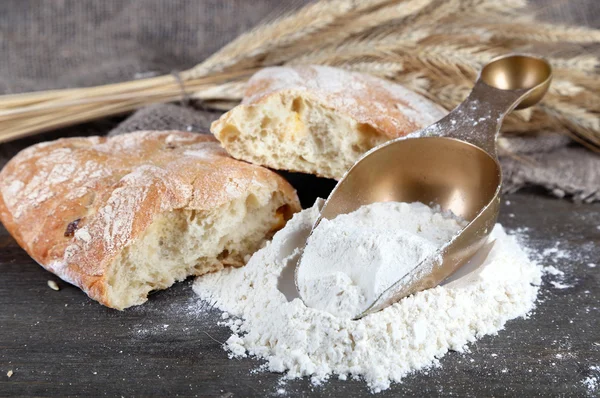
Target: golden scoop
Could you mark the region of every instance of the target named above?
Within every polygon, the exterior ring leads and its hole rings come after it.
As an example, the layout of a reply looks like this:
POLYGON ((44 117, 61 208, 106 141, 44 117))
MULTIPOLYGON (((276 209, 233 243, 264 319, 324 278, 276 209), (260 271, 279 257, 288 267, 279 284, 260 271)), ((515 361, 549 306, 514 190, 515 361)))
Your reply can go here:
MULTIPOLYGON (((492 230, 498 216, 502 178, 501 168, 497 158, 495 141, 504 117, 515 108, 522 109, 536 104, 546 93, 551 81, 551 67, 545 60, 530 56, 513 54, 497 58, 484 66, 468 98, 440 121, 422 130, 377 146, 368 152, 350 168, 328 197, 312 230, 323 218, 332 219, 341 214, 349 213, 366 204, 389 201, 437 204, 445 211, 450 210, 470 223, 431 257, 425 260, 385 291, 363 313, 356 315, 356 319, 380 310, 413 293, 436 286, 462 266, 482 247, 492 230)), ((295 269, 295 282, 298 289, 298 276, 299 260, 295 269)))

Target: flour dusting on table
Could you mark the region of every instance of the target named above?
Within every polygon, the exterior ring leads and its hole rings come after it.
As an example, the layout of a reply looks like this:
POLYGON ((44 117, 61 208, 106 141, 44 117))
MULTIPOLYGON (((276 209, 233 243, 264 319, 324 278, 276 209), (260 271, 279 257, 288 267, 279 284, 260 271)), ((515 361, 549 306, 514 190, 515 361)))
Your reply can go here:
POLYGON ((266 361, 265 368, 271 371, 284 373, 285 378, 311 377, 313 383, 320 384, 333 375, 343 380, 350 377, 364 379, 373 392, 388 389, 392 382, 401 382, 403 377, 418 370, 435 366, 440 358, 450 350, 464 351, 468 344, 487 334, 496 334, 508 320, 525 316, 534 307, 542 274, 541 268, 531 262, 513 237, 507 235, 501 225, 496 225, 490 238, 495 242, 486 260, 470 273, 447 284, 415 294, 379 312, 356 321, 336 317, 327 312, 305 306, 299 298, 289 301, 277 288, 279 276, 285 266, 296 261, 311 228, 319 213, 318 204, 295 215, 285 228, 277 233, 272 241, 254 255, 245 268, 232 268, 197 278, 193 288, 200 297, 228 314, 223 321, 233 333, 223 346, 232 357, 254 356, 266 361))

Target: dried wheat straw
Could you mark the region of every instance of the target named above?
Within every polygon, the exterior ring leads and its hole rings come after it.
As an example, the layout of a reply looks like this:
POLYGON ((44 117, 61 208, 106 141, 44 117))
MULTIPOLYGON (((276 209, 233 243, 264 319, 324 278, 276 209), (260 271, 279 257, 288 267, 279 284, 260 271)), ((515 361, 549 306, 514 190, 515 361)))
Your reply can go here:
POLYGON ((576 140, 593 149, 600 149, 600 79, 598 75, 600 63, 597 53, 586 51, 586 44, 600 42, 600 30, 542 23, 535 20, 535 11, 527 8, 524 0, 331 0, 314 2, 295 12, 263 24, 239 37, 197 66, 178 75, 184 84, 171 75, 87 88, 58 90, 0 96, 0 142, 94 119, 127 112, 149 104, 176 101, 186 97, 202 101, 205 105, 226 110, 241 100, 246 80, 260 68, 274 65, 325 64, 370 74, 398 82, 451 110, 466 97, 481 66, 497 55, 515 51, 539 52, 547 55, 554 69, 554 83, 543 102, 534 108, 509 115, 505 124, 506 131, 524 132, 547 128, 566 131, 576 140))

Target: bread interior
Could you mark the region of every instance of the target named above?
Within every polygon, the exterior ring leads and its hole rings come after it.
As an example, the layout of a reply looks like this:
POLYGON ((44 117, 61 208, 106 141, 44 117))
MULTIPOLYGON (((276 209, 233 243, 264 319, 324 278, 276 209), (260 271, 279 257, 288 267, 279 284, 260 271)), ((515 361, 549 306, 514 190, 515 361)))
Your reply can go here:
POLYGON ((225 265, 242 266, 256 250, 291 218, 292 212, 280 192, 262 194, 252 194, 230 202, 211 211, 179 210, 158 215, 142 236, 125 249, 109 269, 107 280, 109 297, 114 307, 120 309, 144 303, 150 291, 167 288, 177 281, 183 280, 190 275, 200 275, 222 269, 225 265))
POLYGON ((256 104, 238 106, 212 124, 212 131, 226 149, 233 157, 276 169, 308 173, 330 178, 340 179, 348 168, 368 150, 387 139, 369 124, 358 123, 353 119, 326 106, 317 99, 306 96, 305 92, 287 91, 270 95, 256 104))

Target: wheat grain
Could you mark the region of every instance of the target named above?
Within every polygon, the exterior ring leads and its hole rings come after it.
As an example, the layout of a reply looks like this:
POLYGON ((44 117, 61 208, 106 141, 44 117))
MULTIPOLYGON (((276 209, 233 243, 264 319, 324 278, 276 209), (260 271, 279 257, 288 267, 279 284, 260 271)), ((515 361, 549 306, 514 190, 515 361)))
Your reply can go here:
POLYGON ((402 63, 396 62, 353 62, 355 63, 342 64, 338 65, 342 68, 351 71, 369 74, 375 76, 388 79, 393 79, 404 70, 402 63))
POLYGON ((312 50, 316 47, 321 48, 331 45, 335 46, 350 38, 360 37, 373 28, 393 22, 400 23, 410 16, 419 12, 428 6, 434 0, 406 0, 382 7, 372 12, 363 14, 354 19, 343 24, 333 27, 323 34, 319 41, 311 40, 310 37, 298 42, 292 47, 280 50, 265 58, 263 62, 270 64, 279 64, 306 52, 312 50))
POLYGON ((554 69, 562 69, 568 73, 568 71, 576 71, 585 73, 596 74, 600 71, 600 58, 590 55, 579 55, 566 58, 561 58, 549 57, 548 59, 554 69))
POLYGON ((498 55, 517 50, 549 55, 555 79, 544 102, 537 107, 509 115, 503 130, 524 132, 534 129, 568 127, 573 138, 589 146, 600 148, 600 80, 598 76, 600 61, 596 53, 584 53, 583 44, 600 41, 600 30, 549 24, 538 22, 524 0, 330 0, 311 3, 302 9, 261 25, 236 39, 199 65, 180 74, 183 84, 171 75, 162 76, 103 86, 0 96, 0 141, 106 116, 128 112, 147 104, 174 101, 189 97, 220 109, 228 109, 240 101, 247 79, 261 67, 274 65, 325 64, 370 74, 398 82, 438 103, 450 110, 466 97, 481 66, 498 55))
POLYGON ((244 34, 226 46, 202 63, 184 74, 187 80, 221 71, 231 67, 243 61, 250 62, 257 57, 284 47, 325 29, 341 18, 349 18, 364 11, 384 5, 391 2, 391 0, 365 0, 361 1, 342 0, 317 1, 292 14, 262 25, 244 34))
POLYGON ((573 97, 580 93, 584 91, 584 88, 573 83, 567 80, 561 79, 554 79, 550 88, 549 91, 551 93, 563 96, 568 96, 573 97))
POLYGON ((540 104, 541 108, 565 126, 573 133, 573 137, 586 146, 596 149, 600 148, 600 137, 597 133, 600 129, 600 113, 596 112, 591 112, 585 109, 557 99, 550 99, 540 104))
POLYGON ((484 29, 496 38, 509 39, 525 42, 530 42, 534 41, 555 43, 558 42, 584 43, 591 43, 600 42, 600 31, 596 30, 579 27, 573 27, 550 24, 547 24, 536 21, 535 23, 529 24, 507 23, 499 23, 487 25, 484 29))

